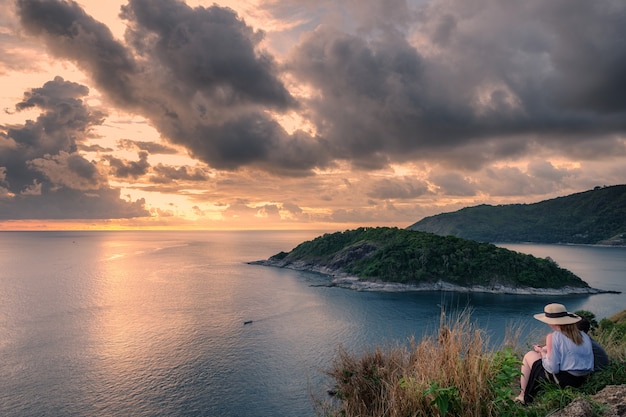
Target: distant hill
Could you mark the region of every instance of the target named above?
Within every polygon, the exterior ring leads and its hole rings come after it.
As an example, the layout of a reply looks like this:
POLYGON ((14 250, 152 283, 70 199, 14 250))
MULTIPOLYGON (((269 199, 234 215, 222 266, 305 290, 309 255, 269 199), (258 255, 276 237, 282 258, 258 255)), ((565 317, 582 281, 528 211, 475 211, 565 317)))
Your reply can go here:
POLYGON ((375 228, 362 228, 324 235, 300 244, 290 252, 280 252, 267 260, 252 263, 279 267, 320 272, 336 277, 348 275, 365 282, 381 282, 405 284, 423 289, 441 289, 455 291, 466 289, 488 292, 543 293, 539 291, 516 291, 520 289, 569 289, 564 293, 591 293, 598 292, 570 271, 561 268, 551 259, 542 259, 508 250, 488 243, 481 243, 451 236, 443 237, 431 233, 411 231, 405 229, 379 227, 375 228))
POLYGON ((451 235, 483 242, 521 242, 589 244, 626 245, 626 184, 607 187, 597 187, 592 190, 531 204, 515 204, 494 206, 484 205, 464 208, 455 212, 441 214, 425 218, 406 229, 429 232, 444 236, 451 235))

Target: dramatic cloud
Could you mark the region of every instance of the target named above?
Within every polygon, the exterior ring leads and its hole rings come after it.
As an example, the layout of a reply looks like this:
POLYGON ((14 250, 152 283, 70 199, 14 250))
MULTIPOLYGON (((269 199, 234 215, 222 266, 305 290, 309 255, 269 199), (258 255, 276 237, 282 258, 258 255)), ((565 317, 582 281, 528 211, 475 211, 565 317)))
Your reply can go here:
POLYGON ((139 161, 126 161, 110 156, 106 156, 105 158, 109 163, 114 175, 120 178, 132 178, 136 179, 146 174, 151 165, 148 162, 148 153, 144 151, 138 153, 139 161))
POLYGON ((277 66, 272 57, 255 49, 264 36, 262 32, 256 32, 239 19, 233 10, 216 6, 192 8, 177 0, 134 0, 122 9, 122 17, 128 20, 129 28, 126 34, 126 44, 117 41, 105 26, 86 14, 77 3, 54 0, 41 1, 19 0, 18 6, 23 25, 30 33, 41 37, 56 56, 70 60, 93 76, 94 82, 115 104, 147 117, 169 141, 186 147, 193 156, 217 168, 234 169, 244 165, 257 165, 271 171, 299 173, 327 163, 327 157, 316 139, 299 133, 290 136, 266 111, 285 111, 298 105, 278 77, 277 66))
POLYGON ((114 0, 120 21, 104 21, 93 4, 82 5, 72 0, 20 0, 1 8, 17 18, 0 17, 1 76, 25 68, 39 74, 47 61, 66 68, 78 78, 59 78, 29 91, 6 116, 42 111, 37 120, 4 124, 0 130, 0 202, 51 198, 71 191, 84 205, 98 194, 113 205, 113 216, 145 215, 140 198, 151 192, 173 200, 151 209, 154 216, 174 217, 186 197, 190 216, 259 222, 375 222, 377 218, 411 224, 422 215, 479 203, 528 202, 624 181, 626 147, 626 3, 612 0, 529 0, 505 3, 493 0, 283 0, 229 1, 232 8, 197 0, 114 0), (141 133, 122 127, 142 123, 141 133), (124 187, 125 201, 110 187, 124 187), (43 56, 41 63, 31 58, 37 53, 43 56))
MULTIPOLYGON (((147 117, 169 141, 185 146, 193 156, 220 170, 251 166, 282 174, 327 167, 331 160, 347 160, 363 168, 378 169, 392 162, 422 159, 447 161, 450 148, 459 147, 474 150, 469 156, 482 165, 495 158, 519 157, 530 151, 532 142, 547 147, 592 143, 625 155, 625 144, 611 135, 626 130, 626 87, 623 75, 626 71, 625 25, 626 6, 610 2, 558 1, 547 3, 537 0, 505 5, 489 0, 477 0, 470 3, 451 0, 436 0, 411 9, 401 0, 383 6, 369 1, 343 10, 351 15, 352 33, 328 22, 307 34, 289 55, 283 73, 273 57, 258 47, 265 36, 244 23, 233 10, 217 6, 193 8, 177 0, 131 0, 120 15, 128 22, 125 43, 115 40, 108 28, 85 13, 77 3, 54 0, 19 0, 21 22, 30 33, 42 37, 54 55, 71 60, 91 74, 96 84, 116 103, 147 117), (271 114, 298 110, 314 126, 317 134, 287 133, 271 114), (312 91, 296 101, 281 79, 287 75, 312 91), (531 142, 525 147, 508 145, 511 138, 531 142), (490 148, 471 147, 478 143, 488 144, 490 148)), ((310 2, 292 2, 265 7, 271 12, 282 13, 298 5, 311 6, 310 2)))
POLYGON ((623 154, 626 150, 623 139, 626 122, 624 77, 616 75, 626 73, 626 51, 624 47, 626 6, 607 1, 589 3, 560 1, 547 3, 535 0, 504 5, 490 0, 477 0, 470 3, 457 1, 434 1, 421 8, 408 31, 387 21, 380 25, 380 34, 346 33, 331 26, 322 26, 306 36, 291 55, 290 70, 315 91, 308 103, 321 135, 335 146, 335 154, 373 167, 391 161, 424 159, 448 161, 450 149, 465 148, 464 157, 485 163, 496 158, 525 156, 536 144, 580 157, 575 148, 590 143, 623 154), (598 68, 590 57, 598 57, 598 68), (520 146, 519 141, 528 141, 527 146, 520 146), (621 134, 619 141, 611 134, 621 134))
POLYGON ((0 136, 7 145, 0 147, 1 186, 0 199, 0 218, 7 219, 36 218, 64 219, 81 218, 85 219, 134 217, 147 215, 140 201, 132 203, 120 199, 120 191, 109 187, 104 167, 87 160, 77 152, 78 145, 87 139, 90 129, 100 124, 104 115, 84 104, 81 99, 89 92, 86 87, 57 77, 40 88, 33 89, 25 93, 24 100, 16 105, 17 110, 36 108, 42 111, 36 121, 29 120, 22 126, 0 126, 0 136))

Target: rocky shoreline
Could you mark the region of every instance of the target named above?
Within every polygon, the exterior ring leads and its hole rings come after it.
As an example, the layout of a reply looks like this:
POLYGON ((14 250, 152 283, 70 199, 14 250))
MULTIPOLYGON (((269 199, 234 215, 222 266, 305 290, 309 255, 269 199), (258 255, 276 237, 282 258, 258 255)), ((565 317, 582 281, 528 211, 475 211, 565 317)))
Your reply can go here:
POLYGON ((358 291, 399 292, 439 291, 450 292, 465 292, 520 295, 545 295, 549 296, 572 295, 586 295, 610 293, 620 293, 613 291, 609 291, 588 287, 537 288, 531 287, 511 287, 503 285, 483 286, 460 286, 440 280, 433 283, 410 285, 390 282, 362 280, 358 277, 349 275, 342 271, 300 261, 290 262, 269 259, 258 261, 249 262, 249 264, 268 266, 317 273, 328 276, 331 282, 325 284, 319 284, 313 286, 332 287, 338 287, 358 291))

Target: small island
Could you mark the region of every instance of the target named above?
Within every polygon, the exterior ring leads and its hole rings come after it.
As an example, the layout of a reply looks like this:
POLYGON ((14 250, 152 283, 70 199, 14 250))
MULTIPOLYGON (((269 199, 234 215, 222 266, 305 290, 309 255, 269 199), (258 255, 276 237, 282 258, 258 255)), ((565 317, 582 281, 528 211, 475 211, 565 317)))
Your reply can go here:
POLYGON ((363 227, 357 229, 323 235, 299 245, 289 252, 281 252, 265 260, 249 262, 255 264, 321 273, 330 277, 328 286, 337 286, 357 290, 382 291, 444 291, 550 295, 575 294, 597 294, 607 292, 593 288, 572 272, 561 267, 550 258, 543 259, 498 247, 489 243, 483 243, 451 236, 440 236, 432 233, 386 227, 363 227))

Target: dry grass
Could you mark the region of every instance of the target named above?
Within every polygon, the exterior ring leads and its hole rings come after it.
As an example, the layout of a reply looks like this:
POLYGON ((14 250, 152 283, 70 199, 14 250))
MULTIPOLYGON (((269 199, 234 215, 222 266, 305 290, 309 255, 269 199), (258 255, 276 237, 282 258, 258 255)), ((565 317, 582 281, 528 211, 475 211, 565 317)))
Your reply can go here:
POLYGON ((595 332, 593 336, 599 344, 600 343, 605 350, 612 361, 626 362, 626 351, 625 347, 626 343, 626 336, 623 329, 615 328, 602 332, 595 332))
POLYGON ((328 374, 336 384, 335 408, 327 407, 322 413, 328 416, 391 417, 459 415, 468 416, 487 416, 496 415, 494 407, 493 381, 500 369, 494 354, 489 352, 487 339, 483 330, 476 328, 470 321, 470 315, 467 311, 448 321, 442 313, 442 322, 438 336, 425 337, 418 344, 413 340, 406 346, 395 346, 385 350, 378 348, 357 358, 341 348, 328 374))

